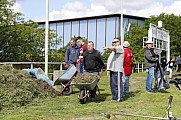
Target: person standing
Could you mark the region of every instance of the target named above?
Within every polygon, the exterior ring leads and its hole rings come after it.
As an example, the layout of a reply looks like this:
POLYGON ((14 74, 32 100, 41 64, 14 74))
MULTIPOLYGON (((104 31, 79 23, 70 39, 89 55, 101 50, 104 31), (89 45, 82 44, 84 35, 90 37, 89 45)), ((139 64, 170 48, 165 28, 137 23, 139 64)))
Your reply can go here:
POLYGON ((181 70, 181 57, 179 56, 176 60, 177 68, 177 72, 180 72, 181 70))
POLYGON ((169 72, 169 79, 172 79, 172 74, 173 68, 175 65, 175 60, 171 58, 171 60, 167 63, 169 72))
MULTIPOLYGON (((87 45, 87 52, 86 50, 83 54, 84 62, 84 66, 85 72, 86 74, 91 73, 92 73, 96 75, 98 75, 101 70, 104 69, 105 69, 105 65, 103 61, 102 60, 100 52, 95 49, 94 48, 94 43, 91 41, 89 41, 87 45)), ((96 90, 97 84, 94 89, 89 93, 91 93, 91 97, 93 101, 94 100, 96 95, 96 90)))
POLYGON ((118 102, 122 102, 123 100, 123 85, 122 81, 123 69, 124 55, 124 51, 123 47, 120 43, 120 39, 118 38, 114 38, 112 43, 113 45, 109 47, 104 47, 104 49, 109 50, 111 50, 112 51, 107 61, 107 70, 110 71, 110 85, 112 96, 112 100, 114 100, 118 102))
POLYGON ((79 70, 82 75, 84 72, 84 61, 83 54, 87 49, 87 44, 85 44, 83 40, 79 35, 76 39, 77 42, 80 47, 80 55, 78 61, 80 65, 79 66, 79 70))
POLYGON ((72 39, 70 42, 70 46, 67 47, 65 55, 65 61, 66 65, 65 66, 67 70, 70 64, 74 64, 76 67, 77 59, 79 58, 79 54, 80 52, 79 47, 76 43, 75 40, 72 39))
POLYGON ((154 78, 154 72, 156 64, 158 60, 158 54, 157 56, 154 52, 154 48, 152 47, 153 45, 153 41, 146 41, 146 47, 144 52, 145 64, 145 65, 148 70, 148 72, 146 80, 146 92, 149 93, 153 93, 152 86, 152 82, 154 78))
POLYGON ((133 64, 132 59, 133 55, 132 52, 129 48, 130 45, 128 41, 124 41, 123 45, 124 51, 124 62, 123 66, 124 70, 123 75, 123 95, 126 96, 128 95, 129 91, 129 78, 132 73, 132 68, 133 64))

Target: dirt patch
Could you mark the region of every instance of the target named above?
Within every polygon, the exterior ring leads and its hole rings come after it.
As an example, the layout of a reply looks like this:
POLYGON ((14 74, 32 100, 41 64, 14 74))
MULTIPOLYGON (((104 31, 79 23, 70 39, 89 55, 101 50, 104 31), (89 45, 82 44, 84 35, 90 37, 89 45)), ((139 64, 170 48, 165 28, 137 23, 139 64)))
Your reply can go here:
POLYGON ((73 82, 76 83, 90 83, 98 78, 97 77, 95 74, 89 73, 91 74, 80 74, 73 78, 73 82))

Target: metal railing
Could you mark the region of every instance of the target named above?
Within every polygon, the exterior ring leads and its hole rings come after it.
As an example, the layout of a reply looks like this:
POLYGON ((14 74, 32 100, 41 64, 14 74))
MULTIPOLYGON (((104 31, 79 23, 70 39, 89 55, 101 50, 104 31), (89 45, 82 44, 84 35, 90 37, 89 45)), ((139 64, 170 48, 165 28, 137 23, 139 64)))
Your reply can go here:
MULTIPOLYGON (((37 65, 43 65, 46 63, 44 62, 0 62, 1 66, 3 64, 9 64, 13 66, 14 65, 30 65, 31 70, 32 69, 37 65)), ((133 72, 142 72, 146 71, 146 70, 145 66, 143 62, 136 62, 138 63, 134 63, 134 67, 133 72)), ((65 62, 48 62, 49 65, 59 65, 59 69, 62 70, 64 69, 65 62)))

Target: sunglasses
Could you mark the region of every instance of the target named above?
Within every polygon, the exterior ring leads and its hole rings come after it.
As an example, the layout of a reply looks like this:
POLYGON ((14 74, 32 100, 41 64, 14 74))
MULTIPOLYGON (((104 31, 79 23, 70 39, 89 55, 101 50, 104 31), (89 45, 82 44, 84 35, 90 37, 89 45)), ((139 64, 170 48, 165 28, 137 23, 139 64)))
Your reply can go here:
POLYGON ((114 41, 111 43, 116 43, 120 41, 118 41, 114 41))

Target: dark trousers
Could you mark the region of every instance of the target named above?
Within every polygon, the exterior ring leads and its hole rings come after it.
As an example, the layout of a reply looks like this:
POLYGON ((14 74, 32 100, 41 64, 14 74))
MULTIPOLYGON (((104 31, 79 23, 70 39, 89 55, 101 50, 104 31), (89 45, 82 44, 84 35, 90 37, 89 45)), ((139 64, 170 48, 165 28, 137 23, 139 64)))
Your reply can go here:
POLYGON ((119 80, 118 82, 118 72, 116 72, 110 71, 110 86, 112 94, 112 99, 117 101, 121 101, 123 96, 123 86, 122 77, 123 73, 121 72, 119 72, 120 76, 119 77, 120 82, 119 80))
MULTIPOLYGON (((96 97, 96 93, 97 89, 98 86, 96 85, 93 90, 90 91, 90 96, 91 98, 95 98, 96 97)), ((85 73, 86 74, 91 73, 97 75, 99 74, 99 72, 95 72, 91 71, 93 72, 90 71, 85 73)))
POLYGON ((181 64, 178 64, 178 67, 177 72, 180 72, 181 70, 181 64))

